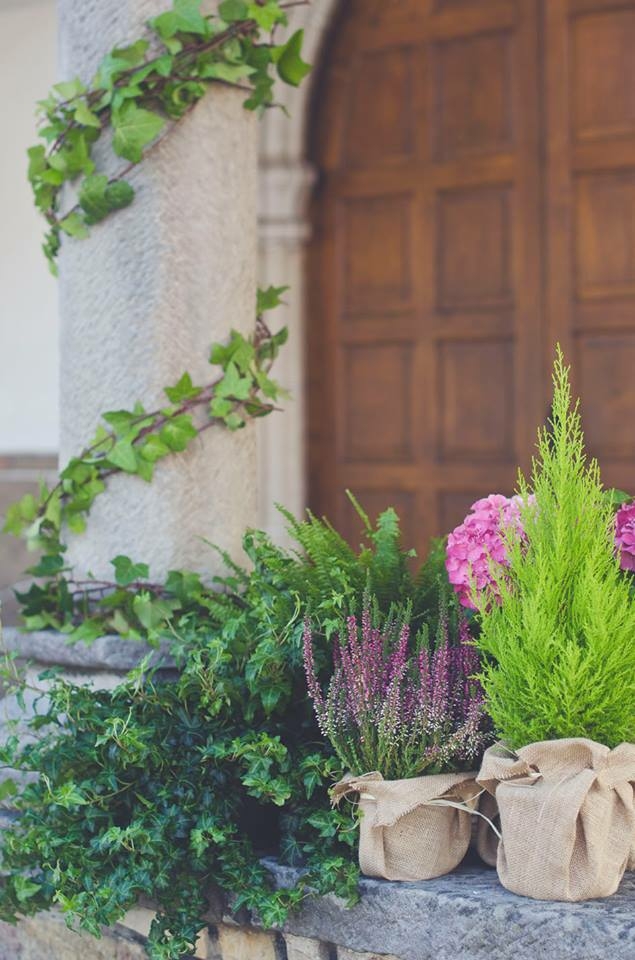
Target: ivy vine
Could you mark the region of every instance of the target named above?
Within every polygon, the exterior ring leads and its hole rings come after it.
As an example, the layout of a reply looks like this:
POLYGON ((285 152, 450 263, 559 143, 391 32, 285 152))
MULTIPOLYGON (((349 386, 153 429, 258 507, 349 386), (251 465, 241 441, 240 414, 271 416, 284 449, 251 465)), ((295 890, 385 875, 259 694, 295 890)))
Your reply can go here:
POLYGON ((150 483, 157 463, 169 455, 182 452, 206 429, 219 425, 234 431, 277 409, 276 402, 287 394, 270 375, 273 363, 288 335, 285 327, 273 335, 265 322, 265 313, 279 305, 286 287, 273 287, 258 291, 256 332, 250 340, 233 330, 227 344, 214 344, 208 361, 221 372, 204 385, 195 384, 187 371, 175 384, 164 389, 167 404, 150 412, 139 402, 131 409, 105 411, 92 441, 62 469, 57 482, 50 487, 42 481, 37 497, 30 492, 8 508, 3 531, 25 539, 30 550, 41 552, 40 560, 26 571, 40 580, 18 595, 27 629, 55 629, 73 633, 73 639, 89 641, 111 630, 126 636, 155 639, 156 628, 177 609, 183 609, 178 597, 198 598, 204 594, 200 578, 193 584, 194 574, 175 574, 165 586, 144 583, 148 576, 147 566, 119 556, 112 561, 116 576, 112 583, 92 580, 74 581, 65 560, 65 532, 82 533, 94 500, 105 490, 107 480, 115 474, 134 475, 150 483), (95 598, 101 601, 101 616, 90 618, 89 611, 95 598))
POLYGON ((95 77, 88 86, 78 78, 56 84, 47 98, 39 102, 40 120, 39 137, 44 142, 30 148, 28 174, 37 208, 49 224, 43 247, 53 273, 63 234, 77 238, 87 237, 90 227, 133 201, 135 189, 125 177, 172 127, 170 122, 182 119, 214 84, 224 84, 246 90, 245 108, 256 111, 272 105, 275 75, 290 85, 298 85, 311 68, 301 58, 303 31, 298 30, 282 43, 275 43, 275 29, 288 23, 286 10, 308 0, 284 3, 279 0, 223 0, 214 14, 204 15, 200 9, 201 0, 174 0, 170 9, 148 21, 148 36, 110 51, 100 62, 95 77), (97 171, 92 148, 108 128, 112 128, 111 150, 127 163, 112 177, 97 171), (76 188, 76 200, 66 211, 61 208, 67 183, 76 188))

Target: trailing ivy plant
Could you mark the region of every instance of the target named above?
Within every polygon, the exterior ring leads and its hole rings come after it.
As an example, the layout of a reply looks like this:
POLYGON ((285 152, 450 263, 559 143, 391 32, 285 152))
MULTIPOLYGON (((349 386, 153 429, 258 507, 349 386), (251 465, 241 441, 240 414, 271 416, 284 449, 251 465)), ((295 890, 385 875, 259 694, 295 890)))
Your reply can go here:
POLYGON ((129 44, 112 49, 101 61, 89 85, 78 78, 56 84, 47 98, 39 103, 41 122, 38 135, 43 142, 29 149, 29 175, 36 206, 49 225, 43 248, 54 272, 62 234, 78 238, 87 237, 90 227, 133 201, 134 188, 126 178, 150 147, 195 106, 212 84, 226 84, 246 90, 245 108, 254 111, 272 105, 275 75, 290 85, 298 85, 311 68, 301 60, 303 31, 296 31, 283 43, 274 42, 276 28, 287 24, 286 8, 298 5, 277 0, 223 0, 214 14, 201 13, 201 0, 173 0, 171 7, 147 22, 147 35, 129 44), (112 130, 111 146, 114 154, 125 162, 113 177, 97 171, 92 148, 108 128, 112 130), (62 210, 65 185, 71 183, 76 190, 76 203, 62 210))
MULTIPOLYGON (((28 493, 8 509, 3 531, 24 538, 31 550, 41 552, 40 560, 26 572, 37 578, 44 578, 44 584, 33 583, 27 592, 18 595, 23 607, 27 629, 67 629, 76 612, 72 593, 81 593, 84 605, 95 592, 108 591, 108 585, 94 581, 77 583, 67 578, 65 532, 81 533, 95 499, 105 490, 107 480, 115 474, 129 474, 151 482, 157 462, 175 453, 183 452, 200 433, 216 424, 234 431, 243 427, 248 420, 264 416, 276 409, 276 401, 286 393, 270 375, 272 365, 287 336, 286 327, 273 335, 265 323, 264 314, 280 304, 280 298, 286 288, 271 287, 258 293, 256 334, 250 339, 233 330, 228 343, 213 345, 209 364, 220 369, 217 376, 204 385, 197 385, 186 371, 173 386, 165 388, 166 406, 149 411, 139 402, 130 410, 114 410, 104 413, 94 438, 80 454, 69 461, 52 487, 42 483, 37 496, 28 493)), ((157 617, 156 605, 151 611, 146 602, 146 592, 138 583, 148 577, 147 567, 119 556, 113 560, 116 587, 139 588, 135 608, 140 626, 151 633, 157 617)), ((117 613, 117 596, 107 599, 113 613, 110 629, 126 634, 127 624, 117 613)), ((182 577, 177 584, 175 577, 165 586, 168 593, 182 594, 182 577)), ((89 625, 75 635, 75 639, 94 639, 89 625)), ((164 614, 170 610, 167 598, 162 609, 164 614)))
MULTIPOLYGON (((207 909, 206 891, 215 884, 230 898, 230 909, 249 908, 268 926, 275 926, 310 893, 335 893, 354 903, 359 872, 354 861, 355 825, 349 813, 329 810, 328 787, 345 772, 318 730, 307 696, 302 659, 303 616, 309 610, 315 627, 317 668, 328 663, 331 639, 346 615, 360 604, 365 584, 375 594, 377 615, 384 620, 395 608, 415 610, 420 625, 433 622, 442 597, 457 610, 444 571, 442 551, 435 549, 416 574, 410 571, 412 552, 402 548, 398 517, 388 509, 373 524, 366 518, 362 546, 354 551, 327 522, 311 516, 301 523, 288 517, 298 549, 284 550, 259 531, 245 534, 249 571, 234 565, 212 592, 194 574, 174 573, 163 587, 147 591, 149 606, 161 621, 179 672, 171 683, 144 662, 114 691, 95 691, 57 678, 28 723, 32 738, 10 738, 0 756, 0 763, 31 775, 30 782, 3 788, 20 817, 0 838, 0 916, 8 920, 59 904, 70 923, 99 936, 101 926, 115 923, 143 894, 159 906, 146 949, 153 960, 177 960, 190 954, 207 909), (301 870, 292 888, 278 891, 260 858, 268 853, 301 870), (180 599, 169 617, 159 604, 168 592, 180 599)), ((143 586, 130 579, 144 576, 146 568, 120 557, 114 566, 121 582, 110 606, 92 605, 93 617, 109 617, 116 608, 132 621, 143 586)))

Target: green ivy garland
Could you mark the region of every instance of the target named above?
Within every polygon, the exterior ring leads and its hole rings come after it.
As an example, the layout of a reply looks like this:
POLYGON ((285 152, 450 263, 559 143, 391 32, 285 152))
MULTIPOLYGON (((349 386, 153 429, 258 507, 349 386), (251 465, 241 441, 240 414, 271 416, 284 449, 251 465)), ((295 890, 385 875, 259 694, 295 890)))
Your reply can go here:
POLYGON ((56 84, 48 97, 39 103, 41 143, 29 149, 29 175, 36 206, 49 224, 43 247, 53 273, 63 234, 80 239, 87 236, 90 227, 133 201, 134 189, 125 177, 170 128, 169 122, 181 120, 204 95, 211 84, 224 84, 246 90, 245 108, 256 111, 272 105, 275 73, 287 84, 298 85, 311 68, 301 58, 303 31, 299 30, 283 43, 275 44, 275 28, 288 24, 286 10, 301 3, 276 0, 223 0, 214 14, 202 15, 199 0, 174 0, 171 8, 148 22, 148 37, 110 51, 101 61, 90 86, 77 79, 56 84), (92 148, 107 128, 112 128, 112 151, 128 163, 112 178, 96 171, 92 148), (63 188, 70 183, 77 186, 77 203, 62 212, 63 188))
POLYGON ((111 476, 123 473, 151 482, 156 463, 171 454, 184 451, 195 438, 211 426, 220 425, 232 430, 243 428, 248 420, 265 416, 276 409, 276 401, 287 394, 270 375, 271 367, 287 337, 286 327, 273 335, 265 323, 264 314, 279 305, 286 287, 258 291, 256 333, 250 340, 233 330, 228 343, 213 345, 209 364, 220 368, 220 374, 204 385, 196 385, 186 371, 174 385, 164 389, 168 405, 149 412, 138 402, 133 409, 106 411, 91 443, 64 467, 55 486, 40 485, 38 497, 28 493, 8 509, 3 531, 25 539, 30 549, 42 553, 39 561, 26 572, 41 580, 19 595, 27 629, 53 629, 73 632, 73 639, 89 641, 109 631, 135 637, 148 634, 153 640, 155 629, 180 606, 165 598, 165 587, 144 587, 133 598, 128 588, 149 575, 146 567, 121 557, 115 559, 116 581, 111 584, 93 581, 77 582, 69 578, 70 571, 65 562, 64 532, 81 533, 85 529, 87 515, 111 476), (91 598, 106 594, 107 616, 88 617, 91 598), (129 599, 134 617, 127 620, 118 606, 129 599))

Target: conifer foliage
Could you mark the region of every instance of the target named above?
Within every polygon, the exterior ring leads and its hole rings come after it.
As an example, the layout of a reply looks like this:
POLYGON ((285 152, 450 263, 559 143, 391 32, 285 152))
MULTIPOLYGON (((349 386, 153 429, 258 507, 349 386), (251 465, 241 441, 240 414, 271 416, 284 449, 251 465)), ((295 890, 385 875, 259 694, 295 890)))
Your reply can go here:
POLYGON ((623 741, 635 741, 635 607, 630 596, 628 581, 614 552, 614 510, 602 486, 597 462, 586 457, 578 403, 572 404, 568 369, 559 348, 554 369, 554 396, 550 424, 538 433, 538 454, 533 464, 530 484, 521 474, 518 489, 525 504, 523 514, 524 540, 511 527, 506 530, 509 567, 495 569, 496 589, 483 591, 478 598, 482 628, 476 643, 486 658, 482 681, 489 711, 500 736, 513 748, 537 741, 571 737, 587 737, 613 748, 623 741), (530 490, 535 496, 535 506, 528 503, 530 490))

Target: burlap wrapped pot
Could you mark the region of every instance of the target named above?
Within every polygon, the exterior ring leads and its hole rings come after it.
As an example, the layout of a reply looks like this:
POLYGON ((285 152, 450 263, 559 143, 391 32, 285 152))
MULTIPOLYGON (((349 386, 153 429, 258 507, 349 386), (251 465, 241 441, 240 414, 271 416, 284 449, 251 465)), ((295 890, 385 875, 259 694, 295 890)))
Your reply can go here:
POLYGON ((513 752, 499 744, 486 750, 477 782, 496 797, 501 819, 502 841, 498 847, 497 868, 501 883, 514 893, 542 900, 576 901, 611 896, 618 887, 629 859, 635 833, 635 744, 623 744, 612 750, 591 740, 579 738, 534 743, 513 752))
POLYGON ((474 817, 472 828, 472 847, 485 864, 491 867, 496 867, 498 847, 500 840, 500 818, 495 797, 481 787, 478 802, 479 816, 474 817))
POLYGON ((471 811, 476 808, 480 790, 475 781, 475 773, 442 774, 386 782, 378 772, 347 778, 334 787, 332 794, 335 803, 352 794, 358 795, 361 812, 359 850, 360 870, 366 875, 390 880, 411 881, 430 879, 450 872, 460 863, 468 849, 471 837, 471 811))

